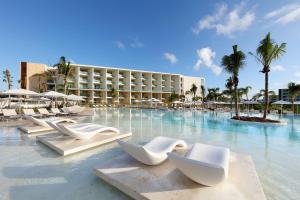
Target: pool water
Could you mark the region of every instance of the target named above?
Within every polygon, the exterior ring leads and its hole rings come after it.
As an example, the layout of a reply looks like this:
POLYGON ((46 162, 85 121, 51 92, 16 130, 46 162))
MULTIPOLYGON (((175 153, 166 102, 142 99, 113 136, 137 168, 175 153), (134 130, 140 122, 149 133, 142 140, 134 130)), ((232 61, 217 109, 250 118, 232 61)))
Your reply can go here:
MULTIPOLYGON (((96 115, 92 117, 86 117, 81 120, 85 122, 92 122, 117 127, 124 130, 131 130, 133 134, 129 140, 133 142, 146 142, 156 136, 161 135, 183 139, 190 143, 197 142, 225 146, 236 152, 251 154, 265 193, 268 199, 300 199, 300 117, 272 116, 272 118, 287 121, 288 125, 264 125, 248 123, 240 123, 229 120, 231 113, 191 111, 170 111, 131 109, 118 109, 96 110, 96 115)), ((0 199, 129 199, 129 197, 95 176, 92 169, 101 163, 122 152, 116 142, 63 158, 59 156, 54 152, 41 144, 36 142, 34 137, 29 137, 21 133, 15 128, 0 127, 0 199)))

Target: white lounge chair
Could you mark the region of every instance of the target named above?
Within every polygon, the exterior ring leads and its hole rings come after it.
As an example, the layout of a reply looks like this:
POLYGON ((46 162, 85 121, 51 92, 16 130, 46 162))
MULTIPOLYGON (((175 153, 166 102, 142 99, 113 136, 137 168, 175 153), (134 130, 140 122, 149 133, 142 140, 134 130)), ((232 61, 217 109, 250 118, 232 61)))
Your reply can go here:
POLYGON ((16 119, 20 118, 20 114, 19 116, 14 109, 3 109, 2 112, 5 120, 6 118, 7 120, 10 119, 16 119))
POLYGON ((51 108, 51 112, 57 115, 67 115, 69 114, 65 112, 61 112, 58 108, 51 108))
POLYGON ((157 165, 163 162, 168 158, 167 153, 171 152, 177 147, 187 148, 187 144, 182 140, 175 139, 161 136, 157 136, 159 137, 156 137, 146 144, 142 146, 140 145, 131 144, 127 142, 119 140, 117 141, 124 151, 125 151, 138 161, 143 163, 147 165, 157 165))
POLYGON ((33 109, 22 109, 24 115, 27 116, 25 115, 29 116, 38 117, 42 117, 42 114, 39 114, 35 113, 33 109))
MULTIPOLYGON (((84 124, 67 125, 59 124, 55 124, 57 125, 56 129, 64 134, 68 135, 72 137, 80 140, 84 140, 89 139, 96 135, 96 134, 108 131, 118 133, 120 133, 119 129, 112 127, 105 126, 96 124, 88 123, 82 123, 84 124)), ((51 126, 51 123, 47 123, 51 126)), ((53 126, 52 126, 53 128, 55 127, 53 126)))
POLYGON ((230 153, 229 149, 225 148, 202 144, 196 143, 192 148, 185 156, 181 156, 177 154, 173 153, 167 153, 170 160, 181 172, 194 181, 203 185, 209 186, 213 186, 225 180, 228 176, 228 170, 230 153))
POLYGON ((53 126, 48 126, 50 125, 46 122, 50 122, 54 124, 62 123, 63 122, 76 123, 76 121, 71 119, 56 117, 49 118, 43 119, 39 119, 32 116, 25 116, 25 118, 29 120, 35 124, 40 126, 47 127, 51 127, 53 126))
POLYGON ((50 116, 54 116, 57 114, 53 113, 49 113, 47 109, 43 108, 38 108, 38 112, 43 115, 50 116))

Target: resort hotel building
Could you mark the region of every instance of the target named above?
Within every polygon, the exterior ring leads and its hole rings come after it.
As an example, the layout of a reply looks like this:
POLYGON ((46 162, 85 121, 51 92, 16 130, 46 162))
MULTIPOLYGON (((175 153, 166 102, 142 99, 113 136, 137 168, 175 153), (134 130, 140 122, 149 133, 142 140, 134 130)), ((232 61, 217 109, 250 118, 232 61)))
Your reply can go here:
MULTIPOLYGON (((135 102, 146 101, 154 98, 159 100, 165 102, 172 93, 175 93, 179 95, 185 95, 194 83, 198 87, 196 95, 201 97, 201 85, 205 86, 205 79, 202 77, 194 77, 177 74, 148 71, 136 70, 111 67, 75 64, 71 64, 72 70, 70 77, 68 79, 68 88, 69 94, 73 94, 85 97, 88 101, 96 103, 112 103, 116 102, 122 104, 131 104, 135 102)), ((38 76, 38 74, 44 74, 48 69, 53 69, 44 64, 21 62, 20 66, 21 84, 21 88, 36 91, 40 88, 46 86, 47 90, 54 90, 54 83, 52 79, 45 80, 42 76, 38 76)), ((191 101, 192 97, 191 95, 186 95, 186 100, 191 101)), ((62 81, 63 80, 59 80, 61 85, 62 81)))

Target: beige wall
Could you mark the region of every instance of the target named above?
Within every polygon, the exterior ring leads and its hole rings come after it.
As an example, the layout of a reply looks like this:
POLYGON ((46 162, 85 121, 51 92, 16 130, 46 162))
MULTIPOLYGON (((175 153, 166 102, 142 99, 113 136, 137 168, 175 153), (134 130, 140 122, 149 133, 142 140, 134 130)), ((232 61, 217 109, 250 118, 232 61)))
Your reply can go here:
MULTIPOLYGON (((198 88, 196 92, 196 95, 201 97, 202 96, 201 93, 201 85, 204 85, 204 79, 200 77, 183 76, 183 91, 185 95, 186 91, 189 91, 192 86, 192 84, 195 84, 197 87, 198 88)), ((186 98, 189 100, 191 100, 192 96, 191 95, 187 95, 186 98)))
POLYGON ((46 80, 42 79, 39 80, 39 78, 34 76, 34 75, 42 73, 46 71, 48 65, 44 64, 23 62, 21 65, 21 76, 20 80, 25 82, 26 83, 22 84, 24 89, 26 89, 39 92, 38 90, 40 84, 40 87, 44 87, 46 83, 46 80), (24 76, 26 77, 23 77, 24 76))

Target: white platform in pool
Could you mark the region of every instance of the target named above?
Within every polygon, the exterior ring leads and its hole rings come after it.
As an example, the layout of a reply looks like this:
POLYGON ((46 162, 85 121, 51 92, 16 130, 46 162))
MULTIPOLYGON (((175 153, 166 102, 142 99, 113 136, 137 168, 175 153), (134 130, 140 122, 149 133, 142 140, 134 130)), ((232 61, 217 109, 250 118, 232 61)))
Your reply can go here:
POLYGON ((24 132, 24 133, 31 134, 45 132, 53 131, 54 129, 50 127, 36 126, 19 126, 18 128, 24 132))
POLYGON ((37 136, 37 140, 42 143, 46 145, 57 152, 62 155, 68 155, 82 151, 95 147, 120 139, 131 136, 132 134, 131 132, 127 132, 115 133, 110 131, 106 131, 98 134, 91 138, 87 140, 81 140, 73 139, 75 138, 69 136, 63 135, 60 133, 53 133, 45 135, 39 136, 37 136))
POLYGON ((178 200, 182 199, 193 200, 256 200, 266 200, 265 196, 255 169, 254 165, 250 156, 233 153, 231 153, 231 157, 229 171, 229 177, 225 182, 213 187, 204 186, 192 181, 185 176, 168 160, 162 164, 157 166, 147 166, 136 161, 127 154, 123 153, 123 154, 99 165, 95 169, 96 175, 125 193, 136 199, 151 199, 155 200, 159 199, 166 200, 178 200))

